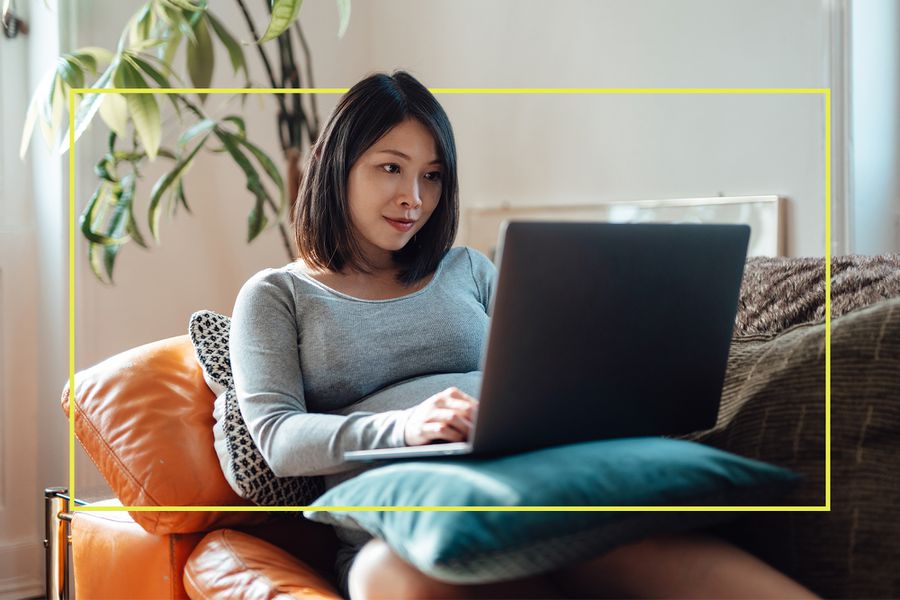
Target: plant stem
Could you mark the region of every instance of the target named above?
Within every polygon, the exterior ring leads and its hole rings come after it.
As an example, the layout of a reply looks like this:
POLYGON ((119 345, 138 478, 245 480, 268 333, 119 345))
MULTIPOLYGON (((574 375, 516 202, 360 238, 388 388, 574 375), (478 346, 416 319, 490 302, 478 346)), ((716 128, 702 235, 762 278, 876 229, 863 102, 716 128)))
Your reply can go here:
MULTIPOLYGON (((279 122, 279 134, 282 148, 287 154, 293 145, 290 133, 286 136, 281 123, 289 118, 289 112, 283 94, 275 94, 280 109, 279 122)), ((236 0, 241 10, 254 41, 259 39, 253 20, 243 0, 236 0)), ((264 65, 269 81, 273 88, 277 88, 274 72, 266 54, 261 45, 256 45, 264 65)), ((290 261, 294 259, 294 253, 284 223, 279 222, 278 226, 284 247, 290 261)), ((277 211, 273 201, 269 198, 268 203, 273 210, 277 211)), ((271 5, 267 2, 267 6, 271 12, 271 5)), ((289 64, 293 65, 292 56, 289 64)), ((304 42, 304 50, 308 53, 304 42)), ((282 54, 283 67, 284 65, 284 58, 282 54)))
MULTIPOLYGON (((261 57, 265 69, 271 85, 274 88, 278 87, 275 78, 273 69, 267 55, 261 45, 255 42, 260 38, 257 32, 251 16, 243 0, 236 0, 241 10, 253 38, 256 47, 261 57)), ((274 94, 278 103, 282 114, 287 114, 287 109, 283 94, 274 94)), ((289 147, 289 144, 279 129, 281 140, 282 149, 289 147)))
POLYGON ((254 45, 256 46, 259 51, 272 88, 277 87, 273 71, 270 63, 261 45, 256 42, 260 37, 257 32, 251 16, 243 0, 236 0, 241 10, 252 36, 254 45))
MULTIPOLYGON (((294 26, 301 44, 305 58, 307 77, 306 77, 309 87, 314 88, 315 86, 313 75, 311 55, 304 35, 300 26, 299 21, 295 21, 294 26)), ((312 121, 311 127, 307 125, 310 145, 314 144, 318 136, 320 129, 320 122, 317 104, 317 98, 315 94, 311 94, 310 98, 312 121)))
POLYGON ((195 104, 184 95, 180 94, 174 94, 176 98, 182 101, 188 109, 192 112, 199 118, 203 120, 208 118, 204 112, 195 104))
MULTIPOLYGON (((300 88, 301 84, 298 70, 295 63, 290 32, 288 29, 279 39, 279 44, 281 48, 283 86, 293 88, 300 88)), ((292 98, 292 106, 293 110, 288 125, 290 129, 292 146, 300 147, 302 143, 302 132, 306 122, 306 116, 302 106, 300 94, 294 94, 292 98)))
POLYGON ((283 223, 279 222, 279 231, 281 235, 283 244, 287 255, 289 260, 293 261, 295 258, 292 247, 287 232, 283 223))

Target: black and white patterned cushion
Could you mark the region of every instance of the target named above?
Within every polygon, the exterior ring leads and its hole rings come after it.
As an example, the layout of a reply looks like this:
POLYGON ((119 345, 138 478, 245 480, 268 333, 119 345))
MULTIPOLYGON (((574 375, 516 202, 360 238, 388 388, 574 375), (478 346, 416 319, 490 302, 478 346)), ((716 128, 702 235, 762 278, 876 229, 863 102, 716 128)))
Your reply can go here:
POLYGON ((258 505, 271 506, 305 506, 309 504, 324 492, 323 477, 276 477, 266 463, 251 437, 238 405, 231 368, 229 352, 230 317, 205 310, 192 314, 189 324, 189 333, 205 378, 211 390, 219 396, 224 395, 224 405, 221 416, 221 427, 224 432, 226 456, 221 460, 226 477, 240 496, 258 505))

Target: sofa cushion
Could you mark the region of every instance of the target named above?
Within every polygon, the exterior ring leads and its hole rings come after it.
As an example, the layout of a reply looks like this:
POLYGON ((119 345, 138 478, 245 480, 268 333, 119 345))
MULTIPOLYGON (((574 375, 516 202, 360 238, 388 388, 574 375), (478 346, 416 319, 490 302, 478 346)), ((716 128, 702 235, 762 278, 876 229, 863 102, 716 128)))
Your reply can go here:
POLYGON ((338 508, 306 512, 308 519, 362 529, 385 540, 400 556, 431 577, 455 583, 480 583, 510 579, 548 571, 573 561, 586 558, 651 534, 682 530, 730 518, 729 512, 699 511, 413 511, 346 511, 339 507, 494 506, 614 506, 744 505, 767 504, 797 478, 789 471, 690 442, 650 437, 588 442, 554 447, 496 458, 410 461, 372 469, 329 490, 313 506, 338 508))
MULTIPOLYGON (((78 373, 75 382, 75 434, 117 497, 126 506, 191 506, 244 505, 248 503, 235 494, 222 475, 213 446, 212 394, 205 383, 187 335, 156 342, 126 351, 78 373)), ((131 515, 145 530, 158 535, 204 531, 212 527, 257 522, 265 518, 264 513, 242 512, 135 512, 131 515)), ((63 409, 68 416, 70 393, 67 385, 62 396, 63 409)))
POLYGON ((193 313, 189 320, 188 332, 196 352, 198 361, 202 367, 204 379, 214 394, 219 396, 228 389, 234 387, 230 358, 229 339, 230 335, 230 318, 213 311, 205 310, 193 313))
POLYGON ((215 404, 214 446, 223 473, 234 491, 242 497, 256 504, 266 506, 306 506, 325 491, 323 477, 276 477, 253 441, 240 410, 234 387, 229 352, 231 318, 211 311, 196 311, 189 320, 189 333, 206 381, 211 390, 218 395, 215 404))
MULTIPOLYGON (((900 552, 900 477, 897 470, 900 441, 900 297, 862 309, 851 307, 846 315, 831 321, 831 508, 829 512, 779 512, 748 515, 728 526, 721 532, 825 597, 900 598, 900 578, 895 564, 900 552)), ((732 344, 719 419, 715 428, 693 438, 750 457, 783 465, 805 475, 804 481, 787 498, 787 503, 817 507, 826 504, 825 324, 817 322, 794 325, 778 334, 745 335, 732 344)))

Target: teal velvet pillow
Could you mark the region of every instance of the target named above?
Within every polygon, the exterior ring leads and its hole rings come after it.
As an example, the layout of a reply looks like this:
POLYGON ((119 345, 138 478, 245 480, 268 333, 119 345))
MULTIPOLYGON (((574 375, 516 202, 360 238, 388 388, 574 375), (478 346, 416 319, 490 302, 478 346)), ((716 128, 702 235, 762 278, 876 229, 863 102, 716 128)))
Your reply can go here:
MULTIPOLYGON (((315 501, 312 506, 697 506, 767 505, 785 492, 799 477, 787 470, 688 441, 649 437, 579 443, 491 459, 416 460, 394 463, 367 471, 333 488, 315 501)), ((737 514, 730 511, 526 511, 305 511, 311 520, 364 530, 386 541, 400 556, 433 578, 456 583, 480 583, 510 579, 548 571, 652 534, 684 530, 717 523, 737 514)))

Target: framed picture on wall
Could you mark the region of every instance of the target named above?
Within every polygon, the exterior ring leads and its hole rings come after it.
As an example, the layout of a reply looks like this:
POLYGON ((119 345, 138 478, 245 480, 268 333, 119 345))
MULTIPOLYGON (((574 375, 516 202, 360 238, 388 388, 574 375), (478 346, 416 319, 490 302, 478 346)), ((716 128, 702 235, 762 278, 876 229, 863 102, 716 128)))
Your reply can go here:
POLYGON ((784 220, 784 198, 773 196, 751 196, 627 201, 598 204, 543 206, 515 206, 509 201, 497 207, 475 207, 464 209, 462 243, 479 250, 493 259, 500 226, 504 220, 512 219, 527 220, 588 221, 624 223, 664 222, 669 223, 737 223, 748 224, 752 227, 748 256, 783 256, 785 249, 784 220))

